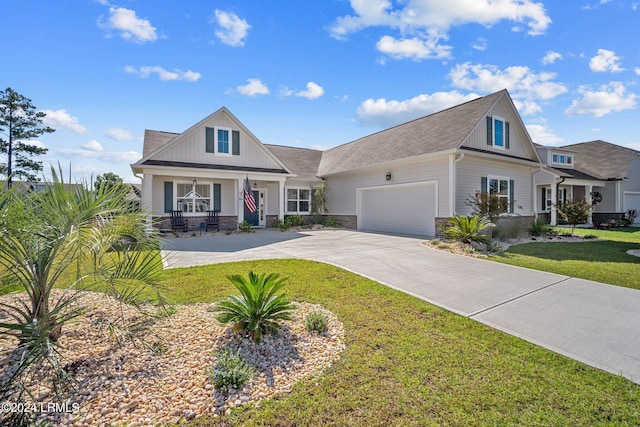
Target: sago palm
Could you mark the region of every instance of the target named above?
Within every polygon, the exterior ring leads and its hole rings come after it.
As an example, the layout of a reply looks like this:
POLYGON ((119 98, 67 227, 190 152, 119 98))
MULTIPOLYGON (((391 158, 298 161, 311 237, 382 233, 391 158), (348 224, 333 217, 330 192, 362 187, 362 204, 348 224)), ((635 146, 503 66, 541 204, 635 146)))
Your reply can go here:
POLYGON ((486 242, 489 240, 488 236, 484 234, 484 230, 492 226, 492 223, 486 218, 479 216, 469 216, 457 215, 448 219, 449 225, 445 230, 445 234, 448 238, 466 243, 477 242, 486 242))
POLYGON ((228 278, 240 292, 240 296, 231 296, 226 300, 220 302, 215 305, 214 311, 218 312, 218 319, 222 324, 231 323, 236 331, 247 331, 255 342, 259 343, 264 333, 276 333, 283 320, 291 320, 291 315, 294 305, 286 299, 285 294, 275 294, 285 285, 286 279, 281 279, 279 274, 272 273, 268 275, 264 274, 258 275, 251 271, 247 278, 239 275, 228 276, 228 278))

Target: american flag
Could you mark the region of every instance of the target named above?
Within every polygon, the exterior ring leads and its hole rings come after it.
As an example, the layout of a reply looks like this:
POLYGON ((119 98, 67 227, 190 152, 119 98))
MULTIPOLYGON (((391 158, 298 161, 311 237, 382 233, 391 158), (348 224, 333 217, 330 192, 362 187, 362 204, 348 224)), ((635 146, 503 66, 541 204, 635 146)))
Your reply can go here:
POLYGON ((251 185, 249 181, 248 176, 245 181, 244 192, 244 203, 247 209, 250 213, 254 213, 257 209, 255 200, 252 192, 251 185))

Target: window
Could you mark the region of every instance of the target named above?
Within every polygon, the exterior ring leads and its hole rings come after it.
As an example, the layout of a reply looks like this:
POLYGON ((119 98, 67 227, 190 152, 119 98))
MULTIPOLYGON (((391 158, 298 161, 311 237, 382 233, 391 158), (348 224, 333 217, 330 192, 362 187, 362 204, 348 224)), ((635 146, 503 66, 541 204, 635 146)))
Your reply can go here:
POLYGON ((503 213, 513 213, 513 180, 506 178, 492 177, 488 177, 488 190, 490 195, 495 195, 500 199, 501 211, 503 213))
POLYGON ((286 192, 287 199, 286 204, 288 213, 309 213, 310 207, 310 201, 311 193, 310 189, 306 188, 287 188, 287 194, 286 192))
POLYGON ((187 213, 192 213, 205 212, 211 209, 212 202, 211 191, 211 184, 176 183, 176 193, 177 209, 187 213))
POLYGON ((552 162, 554 163, 558 163, 559 161, 559 155, 554 153, 552 156, 552 162))
POLYGON ((217 129, 217 153, 229 154, 229 130, 223 129, 217 129))
POLYGON ((552 163, 559 165, 572 165, 573 162, 572 155, 567 154, 553 153, 552 154, 552 163))
POLYGON ((500 149, 510 149, 510 124, 501 117, 495 117, 487 116, 487 145, 491 145, 500 149))
POLYGON ((552 203, 553 203, 552 196, 552 190, 549 186, 548 188, 543 188, 542 191, 542 207, 544 211, 551 211, 552 203))

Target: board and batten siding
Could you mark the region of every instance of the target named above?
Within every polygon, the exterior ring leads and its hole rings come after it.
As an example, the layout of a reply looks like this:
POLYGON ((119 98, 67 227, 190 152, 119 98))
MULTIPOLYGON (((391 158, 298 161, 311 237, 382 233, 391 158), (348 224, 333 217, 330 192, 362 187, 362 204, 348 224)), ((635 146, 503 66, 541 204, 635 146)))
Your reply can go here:
MULTIPOLYGON (((154 175, 152 185, 153 198, 152 201, 152 216, 168 216, 164 209, 165 195, 165 182, 177 182, 188 183, 192 180, 178 177, 154 175)), ((198 178, 198 184, 206 184, 213 183, 220 184, 221 192, 221 215, 237 215, 235 191, 235 180, 209 180, 202 178, 198 178)))
POLYGON ((527 135, 520 125, 520 120, 516 117, 511 108, 507 108, 508 101, 503 100, 491 109, 487 116, 496 117, 500 117, 510 123, 509 140, 509 148, 501 149, 487 144, 487 122, 486 117, 481 120, 463 142, 462 146, 471 147, 471 148, 494 152, 537 161, 536 155, 527 135))
POLYGON ((152 158, 155 160, 215 164, 237 166, 280 169, 283 167, 272 159, 261 146, 261 143, 242 130, 233 119, 224 114, 222 114, 198 127, 182 134, 176 144, 152 158), (229 136, 230 154, 216 154, 206 152, 206 127, 217 129, 218 127, 240 131, 240 155, 231 155, 231 131, 229 136))
POLYGON ((364 171, 359 171, 326 177, 328 207, 329 215, 356 215, 356 190, 362 188, 411 183, 415 182, 434 181, 438 182, 438 216, 448 216, 448 206, 449 182, 448 165, 448 156, 409 164, 401 164, 377 167, 364 171), (391 172, 391 180, 387 181, 385 175, 391 172))
POLYGON ((471 214, 472 210, 465 202, 469 199, 473 198, 476 193, 481 191, 481 178, 488 176, 506 178, 514 181, 514 215, 532 215, 534 210, 532 193, 533 187, 533 176, 531 167, 475 157, 467 155, 456 166, 457 182, 456 204, 455 209, 456 213, 464 215, 471 214))

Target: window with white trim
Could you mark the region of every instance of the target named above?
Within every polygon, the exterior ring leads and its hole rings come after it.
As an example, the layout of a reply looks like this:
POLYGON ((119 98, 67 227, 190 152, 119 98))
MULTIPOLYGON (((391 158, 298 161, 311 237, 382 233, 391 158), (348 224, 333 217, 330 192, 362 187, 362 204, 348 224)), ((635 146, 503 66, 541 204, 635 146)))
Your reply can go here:
POLYGON ((178 182, 176 184, 176 203, 177 209, 187 213, 197 213, 212 210, 212 188, 211 184, 199 184, 178 182))
POLYGON ((511 192, 510 185, 510 178, 488 177, 488 186, 489 194, 499 197, 501 206, 501 213, 508 213, 510 210, 510 196, 511 192))
POLYGON ((494 135, 493 145, 498 148, 504 148, 505 144, 505 122, 502 118, 494 117, 494 123, 493 130, 494 128, 493 137, 494 135))
POLYGON ((310 209, 311 194, 311 190, 308 188, 287 188, 286 195, 286 201, 287 213, 291 213, 293 214, 297 213, 301 214, 305 213, 309 213, 310 209))
POLYGON ((216 140, 215 144, 216 148, 216 153, 221 154, 230 154, 230 139, 231 131, 228 129, 220 128, 216 128, 216 140))
POLYGON ((552 164, 561 165, 571 165, 573 164, 573 160, 572 155, 568 154, 558 153, 552 153, 552 164))

